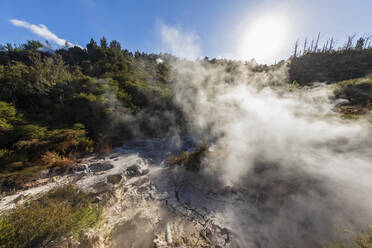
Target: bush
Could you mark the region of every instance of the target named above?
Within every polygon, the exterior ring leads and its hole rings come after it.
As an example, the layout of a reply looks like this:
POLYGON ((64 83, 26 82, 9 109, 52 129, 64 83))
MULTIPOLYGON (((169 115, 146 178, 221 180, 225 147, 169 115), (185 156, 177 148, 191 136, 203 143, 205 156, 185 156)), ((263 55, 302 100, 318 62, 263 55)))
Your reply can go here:
POLYGON ((313 82, 337 82, 354 78, 362 77, 372 71, 372 57, 371 48, 367 49, 359 50, 349 50, 326 52, 311 52, 299 57, 292 58, 289 68, 290 83, 295 80, 301 85, 307 85, 313 82))
MULTIPOLYGON (((2 164, 6 164, 13 160, 14 154, 14 152, 10 150, 6 149, 0 149, 0 165, 2 164)), ((1 167, 0 170, 1 172, 1 167)))
POLYGON ((70 234, 77 235, 83 231, 94 226, 99 222, 101 214, 101 209, 92 203, 93 199, 85 193, 71 186, 65 187, 50 191, 39 199, 16 207, 0 217, 0 247, 43 247, 53 240, 57 240, 62 237, 70 234))
POLYGON ((347 99, 352 104, 366 105, 369 101, 372 101, 372 79, 371 77, 367 77, 365 78, 360 78, 344 81, 341 82, 336 85, 335 94, 336 98, 340 98, 347 99))
POLYGON ((187 169, 188 170, 196 172, 200 170, 201 168, 202 159, 205 157, 208 151, 208 145, 204 142, 200 144, 199 145, 194 151, 190 153, 186 151, 182 152, 179 156, 173 156, 168 159, 167 163, 172 166, 173 165, 178 165, 183 167, 187 169))

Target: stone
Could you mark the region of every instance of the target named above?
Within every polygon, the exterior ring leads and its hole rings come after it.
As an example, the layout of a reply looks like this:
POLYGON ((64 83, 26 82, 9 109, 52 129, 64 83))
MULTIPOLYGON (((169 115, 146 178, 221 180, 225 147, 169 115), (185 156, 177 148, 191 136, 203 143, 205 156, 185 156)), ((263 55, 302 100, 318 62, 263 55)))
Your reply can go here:
POLYGON ((107 162, 103 163, 94 163, 89 166, 89 170, 94 173, 97 172, 106 171, 112 169, 114 166, 111 164, 107 162))
POLYGON ((112 184, 117 184, 121 182, 122 178, 123 177, 119 174, 114 174, 116 175, 111 175, 107 176, 107 182, 111 183, 112 184))
POLYGON ((126 176, 130 177, 141 176, 146 174, 150 171, 146 168, 148 167, 144 165, 135 164, 135 165, 130 166, 126 169, 125 174, 126 176))
POLYGON ((50 170, 48 169, 44 170, 43 169, 40 173, 40 178, 47 178, 51 176, 50 170))
POLYGON ((95 188, 96 193, 100 194, 108 191, 112 189, 112 187, 105 182, 103 181, 101 182, 99 182, 93 185, 94 190, 95 188))
POLYGON ((76 164, 75 169, 77 172, 85 171, 86 170, 88 166, 85 164, 76 164))

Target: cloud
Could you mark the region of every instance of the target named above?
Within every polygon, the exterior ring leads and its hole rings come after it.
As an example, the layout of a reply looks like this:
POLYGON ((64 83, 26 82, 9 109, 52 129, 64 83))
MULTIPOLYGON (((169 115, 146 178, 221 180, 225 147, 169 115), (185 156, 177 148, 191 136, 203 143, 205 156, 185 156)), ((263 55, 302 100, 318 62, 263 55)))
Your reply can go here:
POLYGON ((195 59, 201 56, 201 51, 199 43, 199 38, 196 34, 189 32, 182 32, 178 29, 174 27, 161 23, 160 26, 160 32, 162 44, 165 50, 170 53, 179 57, 189 59, 195 59))
POLYGON ((75 46, 76 45, 69 42, 64 39, 60 38, 55 34, 50 31, 44 24, 41 24, 37 25, 29 23, 25 21, 14 19, 10 19, 9 21, 15 26, 25 28, 29 30, 33 33, 43 38, 56 44, 60 46, 65 46, 66 42, 69 47, 75 46))

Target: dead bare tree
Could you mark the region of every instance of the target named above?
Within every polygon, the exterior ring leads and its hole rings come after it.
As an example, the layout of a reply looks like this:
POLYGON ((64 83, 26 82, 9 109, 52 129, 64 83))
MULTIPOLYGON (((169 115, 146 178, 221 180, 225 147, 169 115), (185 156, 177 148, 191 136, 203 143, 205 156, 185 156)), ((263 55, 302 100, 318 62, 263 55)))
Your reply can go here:
POLYGON ((364 38, 365 40, 364 45, 364 49, 370 48, 369 47, 371 43, 371 40, 372 36, 370 35, 365 35, 364 38))
POLYGON ((368 48, 368 45, 370 37, 366 37, 365 40, 363 49, 364 47, 364 49, 368 48))
POLYGON ((297 57, 298 48, 299 40, 297 39, 294 46, 294 55, 292 56, 297 57))
POLYGON ((329 40, 327 40, 325 44, 324 43, 322 51, 323 53, 327 52, 328 46, 328 44, 329 40))
POLYGON ((314 51, 313 50, 314 40, 313 38, 311 44, 310 48, 310 52, 314 51))
POLYGON ((319 41, 320 36, 320 32, 319 31, 315 44, 314 51, 317 52, 319 41))
POLYGON ((353 34, 353 35, 348 36, 347 41, 344 47, 345 50, 351 50, 353 46, 353 41, 356 35, 357 34, 353 34))
POLYGON ((307 38, 306 37, 304 41, 303 52, 303 56, 306 52, 307 44, 307 38))
POLYGON ((357 40, 355 47, 356 50, 362 50, 364 48, 365 44, 365 38, 361 37, 357 40))
POLYGON ((329 51, 332 51, 333 50, 334 40, 332 37, 330 40, 329 51))

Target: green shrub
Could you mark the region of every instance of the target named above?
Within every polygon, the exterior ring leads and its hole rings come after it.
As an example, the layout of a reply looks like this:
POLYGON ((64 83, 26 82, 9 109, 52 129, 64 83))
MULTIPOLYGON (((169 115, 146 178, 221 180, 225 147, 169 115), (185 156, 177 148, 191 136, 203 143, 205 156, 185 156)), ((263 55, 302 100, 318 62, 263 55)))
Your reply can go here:
POLYGON ((205 157, 208 152, 208 146, 207 144, 203 142, 192 152, 191 153, 186 151, 182 152, 181 154, 177 156, 173 156, 168 159, 167 163, 172 166, 173 165, 178 165, 183 167, 187 169, 188 170, 196 172, 200 170, 201 168, 202 159, 205 157))
MULTIPOLYGON (((14 154, 15 153, 11 150, 5 149, 0 149, 0 165, 9 163, 9 162, 13 160, 14 154)), ((1 167, 0 169, 1 171, 1 167)))
POLYGON ((0 247, 45 247, 50 241, 57 240, 63 236, 71 234, 75 236, 87 229, 93 227, 99 222, 101 214, 101 209, 92 203, 93 199, 85 193, 71 186, 57 189, 49 192, 39 199, 16 207, 0 217, 0 247))
POLYGON ((365 105, 370 101, 372 101, 372 78, 368 77, 364 78, 360 78, 349 80, 343 81, 337 84, 335 90, 335 94, 336 98, 339 98, 348 99, 351 104, 354 104, 365 105))

